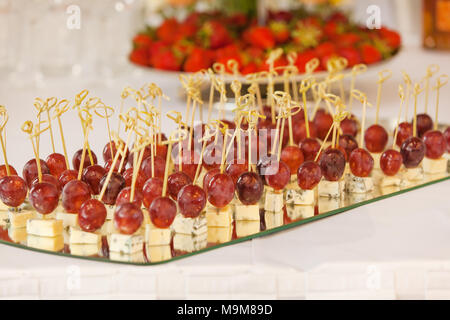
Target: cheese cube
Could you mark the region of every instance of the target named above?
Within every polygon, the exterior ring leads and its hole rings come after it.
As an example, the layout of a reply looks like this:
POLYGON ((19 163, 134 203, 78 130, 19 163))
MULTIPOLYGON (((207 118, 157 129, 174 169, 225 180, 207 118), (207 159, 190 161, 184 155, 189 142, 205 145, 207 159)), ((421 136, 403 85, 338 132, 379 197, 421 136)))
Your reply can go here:
POLYGON ((70 227, 70 235, 69 242, 72 244, 97 244, 102 241, 101 240, 101 234, 97 233, 90 232, 86 232, 77 227, 70 227))
POLYGON ((12 228, 22 228, 26 226, 28 220, 35 218, 35 213, 31 211, 25 210, 24 210, 17 212, 13 211, 9 211, 8 214, 9 226, 12 228))
POLYGON ((114 215, 116 207, 117 206, 113 205, 115 206, 105 205, 107 211, 107 215, 106 219, 108 220, 112 220, 114 219, 114 215))
POLYGON ((249 205, 237 204, 235 208, 235 220, 254 221, 259 221, 260 219, 259 206, 258 204, 253 205, 249 205))
POLYGON ((337 198, 341 198, 340 197, 343 192, 345 187, 345 183, 342 181, 330 181, 323 179, 322 179, 319 184, 318 188, 319 192, 319 197, 337 198))
POLYGON ((146 242, 148 246, 154 246, 169 245, 171 241, 171 237, 172 233, 170 229, 169 228, 165 229, 158 228, 148 223, 145 227, 145 242, 146 242))
POLYGON ((203 249, 207 246, 207 232, 197 235, 191 235, 185 234, 175 233, 173 240, 173 245, 175 250, 179 250, 180 251, 189 253, 203 249))
POLYGON ((372 177, 373 184, 375 185, 379 185, 385 177, 386 176, 381 169, 373 169, 370 175, 370 177, 372 177))
POLYGON ((69 213, 63 212, 57 212, 56 215, 56 220, 61 220, 64 228, 74 227, 78 226, 78 214, 69 213))
POLYGON ((100 243, 92 244, 78 244, 72 243, 69 246, 71 255, 84 256, 94 256, 99 255, 100 249, 101 249, 101 245, 100 243))
POLYGON ((63 230, 63 224, 61 220, 55 220, 53 219, 49 220, 45 220, 31 219, 27 221, 27 233, 33 235, 45 237, 49 237, 62 236, 63 230))
POLYGON ((26 244, 27 238, 27 234, 25 226, 24 228, 9 228, 8 231, 8 235, 11 240, 16 243, 26 244))
POLYGON ((109 244, 110 252, 119 252, 125 254, 131 254, 143 250, 144 239, 142 235, 128 235, 116 233, 111 235, 109 244))
POLYGON ((399 191, 401 189, 399 185, 392 185, 388 186, 380 186, 380 191, 382 195, 390 194, 399 191))
POLYGON ((315 194, 314 190, 304 190, 300 188, 297 185, 297 188, 293 189, 287 189, 286 192, 286 204, 306 205, 310 205, 314 204, 315 198, 315 194))
POLYGON ((423 180, 423 170, 421 166, 414 168, 404 168, 406 169, 402 170, 403 178, 404 179, 412 181, 418 181, 423 180))
POLYGON ((243 237, 255 234, 256 233, 260 232, 260 221, 236 221, 236 233, 237 237, 243 237))
POLYGON ((286 206, 287 216, 292 220, 296 220, 305 219, 314 216, 314 206, 291 205, 290 205, 286 206))
POLYGON ((283 220, 284 215, 284 211, 276 212, 274 212, 266 211, 264 216, 265 220, 266 231, 267 230, 272 229, 283 225, 284 219, 283 220))
POLYGON ((173 222, 171 227, 174 232, 182 234, 195 235, 202 234, 207 232, 207 222, 205 213, 201 213, 198 217, 194 218, 189 218, 185 217, 181 214, 177 214, 173 222))
POLYGON ((28 234, 27 239, 27 246, 33 248, 50 251, 57 252, 58 252, 64 249, 64 239, 62 235, 59 235, 55 237, 49 237, 39 236, 31 234, 28 234))
POLYGON ((373 182, 371 177, 359 177, 355 176, 352 174, 350 178, 348 180, 346 184, 346 188, 347 192, 352 193, 356 193, 358 194, 371 192, 374 188, 373 182))
POLYGON ((100 234, 105 236, 113 233, 117 233, 117 230, 115 229, 114 224, 112 220, 106 220, 102 226, 99 231, 100 234))
POLYGON ((443 157, 442 157, 438 159, 430 159, 426 157, 423 160, 422 164, 424 173, 429 174, 433 174, 446 173, 447 171, 447 159, 443 157))
POLYGON ((379 184, 381 189, 382 188, 383 188, 391 186, 398 186, 401 184, 401 180, 399 176, 395 175, 396 176, 387 176, 385 175, 381 180, 379 184))
POLYGON ((370 153, 370 154, 372 157, 374 161, 374 165, 373 168, 376 169, 380 169, 380 160, 382 153, 370 153))
POLYGON ((318 206, 319 214, 320 214, 335 210, 340 208, 341 206, 342 201, 341 198, 330 198, 320 197, 318 201, 318 206))
POLYGON ((8 211, 9 209, 10 208, 6 205, 0 200, 0 211, 8 211))
POLYGON ((7 211, 0 211, 0 226, 6 226, 4 225, 8 224, 9 220, 9 212, 7 211))
POLYGON ((146 246, 146 251, 148 260, 152 263, 154 263, 168 260, 172 258, 172 254, 171 249, 169 245, 164 245, 162 246, 146 246))
POLYGON ((207 208, 206 213, 206 217, 208 229, 210 226, 215 227, 228 227, 232 224, 233 220, 233 213, 232 209, 230 205, 227 206, 223 208, 207 208))
POLYGON ((266 211, 277 212, 281 211, 283 209, 284 205, 284 201, 283 192, 272 191, 268 190, 266 193, 265 197, 265 201, 264 208, 266 211))
POLYGON ((228 242, 232 240, 233 226, 228 226, 230 227, 208 227, 207 234, 207 241, 210 243, 223 243, 228 242))
POLYGON ((145 257, 143 251, 139 251, 131 254, 125 254, 121 252, 110 252, 109 259, 113 261, 125 262, 132 263, 142 263, 142 264, 146 262, 145 257))

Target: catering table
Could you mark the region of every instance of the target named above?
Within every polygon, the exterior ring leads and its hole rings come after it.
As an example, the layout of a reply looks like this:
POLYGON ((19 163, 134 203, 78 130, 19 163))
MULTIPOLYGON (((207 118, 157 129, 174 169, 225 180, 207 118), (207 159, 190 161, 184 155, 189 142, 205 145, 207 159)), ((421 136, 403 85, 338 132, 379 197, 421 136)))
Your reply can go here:
MULTIPOLYGON (((443 182, 357 208, 341 214, 279 233, 157 266, 132 266, 75 259, 28 251, 0 244, 0 298, 127 298, 234 299, 257 298, 263 299, 366 298, 376 299, 415 298, 421 299, 450 298, 450 203, 448 199, 450 184, 448 180, 443 182)), ((22 122, 33 117, 33 99, 37 96, 44 97, 55 96, 73 99, 75 94, 88 87, 92 95, 100 96, 107 104, 118 106, 121 89, 125 86, 139 87, 146 82, 156 82, 171 99, 163 108, 183 111, 184 103, 180 98, 178 85, 171 77, 156 77, 147 71, 131 68, 129 72, 114 79, 99 79, 89 85, 82 79, 49 79, 38 87, 16 87, 4 82, 0 83, 0 103, 8 107, 11 121, 7 124, 9 160, 19 170, 32 155, 31 145, 19 128, 22 122)), ((439 64, 443 73, 450 73, 449 53, 424 51, 416 46, 403 48, 401 53, 386 66, 393 70, 394 76, 383 89, 382 117, 394 119, 398 111, 397 85, 401 80, 401 70, 407 71, 413 79, 420 80, 429 62, 439 64)), ((75 115, 64 115, 63 120, 71 155, 82 143, 80 125, 75 115)), ((104 120, 96 119, 91 140, 92 150, 101 150, 107 138, 104 120)), ((368 93, 370 101, 374 101, 376 93, 376 74, 360 76, 357 88, 368 93)), ((450 123, 450 110, 447 106, 450 96, 450 91, 447 86, 441 92, 440 121, 450 123)), ((49 138, 41 147, 42 157, 51 152, 49 138)), ((167 132, 175 126, 165 119, 164 127, 167 132)), ((430 100, 429 107, 434 111, 434 100, 430 100)), ((358 114, 361 108, 356 105, 354 112, 358 114)), ((422 99, 418 106, 423 111, 422 99)))

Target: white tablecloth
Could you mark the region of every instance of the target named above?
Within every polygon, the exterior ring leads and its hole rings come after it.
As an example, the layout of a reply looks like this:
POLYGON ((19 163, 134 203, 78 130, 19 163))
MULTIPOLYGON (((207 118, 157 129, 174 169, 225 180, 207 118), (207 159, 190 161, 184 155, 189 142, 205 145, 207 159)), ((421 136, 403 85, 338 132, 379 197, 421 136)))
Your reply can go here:
MULTIPOLYGON (((355 209, 323 220, 262 238, 223 248, 160 266, 144 267, 120 265, 67 258, 27 251, 0 244, 0 298, 230 298, 234 299, 253 298, 427 298, 450 298, 450 206, 448 198, 450 191, 450 181, 441 183, 355 209)), ((8 107, 11 119, 8 125, 8 148, 10 161, 19 171, 32 154, 28 141, 19 129, 21 124, 32 117, 32 103, 35 96, 47 97, 52 96, 73 98, 75 94, 86 87, 109 104, 118 105, 120 90, 127 85, 138 87, 145 82, 156 81, 172 99, 169 105, 182 112, 184 107, 172 78, 152 76, 149 72, 134 72, 111 81, 83 86, 81 79, 64 79, 48 81, 45 86, 38 88, 15 88, 4 82, 0 83, 0 103, 8 107)), ((415 48, 407 48, 387 66, 394 70, 394 76, 383 89, 382 117, 395 117, 398 109, 397 85, 401 78, 400 70, 405 70, 419 81, 428 63, 438 63, 443 72, 450 73, 449 53, 425 51, 415 48)), ((82 138, 76 117, 64 115, 64 125, 71 155, 81 144, 82 138)), ((100 150, 106 142, 106 131, 102 129, 105 123, 97 119, 91 141, 94 150, 100 150)), ((376 75, 361 77, 358 87, 374 99, 376 75)), ((450 123, 450 110, 447 106, 450 96, 448 87, 441 91, 441 121, 450 123)), ((49 140, 42 144, 42 155, 47 155, 51 150, 49 140)), ((174 126, 167 122, 163 126, 168 129, 174 126)), ((434 110, 434 102, 429 105, 434 110)))

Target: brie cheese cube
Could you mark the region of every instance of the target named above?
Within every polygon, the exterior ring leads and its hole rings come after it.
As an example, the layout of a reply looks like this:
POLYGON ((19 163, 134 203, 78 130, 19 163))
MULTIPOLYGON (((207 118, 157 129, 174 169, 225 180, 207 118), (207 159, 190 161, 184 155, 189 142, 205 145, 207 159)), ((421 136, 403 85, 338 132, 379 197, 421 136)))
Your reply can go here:
POLYGON ((63 224, 61 220, 53 220, 55 219, 45 220, 31 219, 27 221, 27 233, 33 235, 44 237, 49 237, 62 236, 63 230, 63 224))
POLYGON ((101 242, 101 234, 90 232, 86 232, 76 227, 70 227, 70 234, 69 243, 72 244, 97 244, 101 242))
POLYGON ((314 206, 290 205, 286 207, 287 215, 291 220, 295 220, 304 219, 314 216, 314 206))
POLYGON ((266 211, 264 216, 265 220, 266 231, 267 230, 272 229, 283 225, 283 219, 284 211, 276 212, 274 212, 266 211))
POLYGON ((380 160, 382 153, 370 153, 370 154, 372 157, 374 161, 374 164, 373 169, 380 169, 380 160))
POLYGON ((310 205, 314 204, 315 197, 315 193, 314 190, 304 190, 300 188, 297 185, 297 188, 289 189, 286 190, 286 204, 306 205, 310 205))
POLYGON ((101 248, 101 244, 100 243, 92 244, 78 244, 72 243, 69 246, 71 255, 84 256, 94 256, 99 254, 101 248))
POLYGON ((79 226, 78 225, 78 214, 69 213, 63 212, 57 212, 56 215, 56 220, 61 220, 64 228, 73 227, 79 226))
POLYGON ((180 251, 189 253, 203 249, 207 246, 207 232, 197 235, 192 235, 176 233, 173 239, 173 245, 174 249, 180 251))
POLYGON ((245 237, 260 232, 260 221, 236 221, 236 233, 237 237, 245 237))
POLYGON ((395 175, 396 176, 388 176, 384 175, 379 184, 381 189, 382 188, 383 188, 391 186, 398 186, 401 184, 401 180, 399 176, 395 175))
POLYGON ((119 252, 110 252, 109 260, 124 262, 133 263, 145 263, 145 257, 143 251, 139 251, 131 254, 126 254, 119 252))
POLYGON ((354 193, 359 194, 371 192, 374 188, 373 182, 371 177, 359 177, 355 176, 352 174, 350 178, 348 180, 346 186, 346 190, 350 193, 354 193))
POLYGON ((448 160, 446 158, 442 157, 438 159, 430 159, 426 157, 425 157, 422 162, 423 170, 426 174, 436 174, 443 173, 447 172, 447 162, 448 160))
POLYGON ((232 240, 233 226, 228 226, 230 227, 208 227, 207 234, 207 241, 210 243, 223 243, 228 242, 232 240))
POLYGON ((50 251, 57 252, 58 252, 64 249, 64 239, 62 235, 59 235, 55 237, 47 237, 28 234, 27 239, 27 246, 33 248, 50 251))
POLYGON ((148 260, 152 263, 154 263, 168 260, 172 258, 172 254, 171 249, 169 245, 164 245, 162 246, 146 246, 146 251, 148 260))
POLYGON ((405 168, 402 173, 403 173, 403 179, 409 180, 412 181, 416 181, 423 180, 423 170, 421 166, 414 168, 405 168))
POLYGON ((172 224, 172 229, 175 233, 191 235, 195 235, 202 234, 207 232, 207 222, 205 213, 201 213, 198 217, 194 218, 189 218, 185 217, 181 214, 177 214, 172 224))
POLYGON ((106 219, 108 220, 112 220, 114 219, 114 215, 116 207, 117 206, 113 205, 115 206, 105 205, 107 211, 107 215, 106 219))
POLYGON ((343 181, 329 181, 325 179, 322 179, 319 183, 318 187, 319 193, 319 197, 337 198, 341 198, 340 197, 344 190, 345 186, 345 182, 343 181))
POLYGON ((9 228, 8 231, 8 235, 11 240, 16 243, 26 244, 27 239, 27 235, 26 228, 24 227, 22 228, 9 228))
POLYGON ((110 248, 110 252, 119 252, 125 254, 131 254, 143 250, 144 239, 142 235, 126 235, 117 233, 111 234, 109 246, 110 248))
POLYGON ((217 208, 213 207, 207 208, 206 213, 207 226, 210 227, 228 227, 232 224, 233 220, 233 214, 232 207, 229 205, 223 208, 217 208))
POLYGON ((169 245, 171 241, 172 232, 171 232, 170 228, 164 229, 158 228, 148 223, 145 227, 145 242, 146 242, 148 246, 154 246, 169 245))
POLYGON ((259 206, 258 204, 253 205, 249 205, 237 204, 235 207, 235 220, 254 221, 260 221, 259 206))
POLYGON ((27 211, 23 210, 18 212, 10 211, 8 212, 8 216, 9 224, 11 228, 22 228, 26 226, 28 220, 36 218, 35 217, 35 213, 31 211, 27 211))
POLYGON ((266 211, 277 212, 281 211, 283 209, 284 203, 284 199, 282 190, 281 192, 267 190, 265 197, 265 201, 264 208, 266 211))

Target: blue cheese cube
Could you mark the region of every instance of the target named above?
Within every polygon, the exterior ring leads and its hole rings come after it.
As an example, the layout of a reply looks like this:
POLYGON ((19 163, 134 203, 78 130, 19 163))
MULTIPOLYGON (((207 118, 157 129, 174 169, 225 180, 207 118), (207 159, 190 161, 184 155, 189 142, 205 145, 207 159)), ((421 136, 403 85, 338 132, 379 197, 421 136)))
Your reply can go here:
POLYGON ((287 189, 286 188, 286 193, 285 197, 286 201, 286 204, 306 205, 310 205, 314 204, 315 198, 315 194, 314 190, 304 190, 300 188, 297 185, 297 188, 287 189))
POLYGON ((237 221, 235 222, 236 226, 236 233, 237 237, 243 237, 255 234, 256 233, 260 232, 260 221, 237 221))
POLYGON ((267 230, 275 228, 283 225, 284 220, 283 219, 284 215, 284 211, 276 212, 274 212, 266 211, 264 216, 265 220, 265 225, 267 230))
POLYGON ((207 244, 207 232, 197 235, 190 235, 186 234, 176 233, 173 238, 173 245, 175 250, 177 250, 190 253, 206 248, 207 244))
POLYGON ((319 214, 324 213, 338 209, 343 205, 342 200, 341 198, 320 197, 318 201, 318 206, 319 214))
POLYGON ((70 237, 69 238, 69 243, 72 244, 97 244, 101 242, 101 235, 100 233, 90 232, 86 232, 77 227, 70 227, 69 232, 70 237))
POLYGON ((292 220, 296 220, 305 219, 314 216, 314 206, 310 205, 309 206, 297 205, 288 205, 287 207, 286 205, 287 216, 292 220))
POLYGON ((447 171, 447 164, 448 160, 446 158, 442 157, 438 159, 430 159, 426 157, 423 160, 422 164, 424 173, 429 174, 435 174, 446 173, 447 171))
POLYGON ((61 220, 63 224, 63 227, 66 228, 74 227, 78 226, 78 214, 69 213, 63 212, 57 212, 55 216, 56 220, 61 220))
POLYGON ((35 212, 28 210, 22 210, 17 212, 15 211, 8 211, 8 223, 9 227, 14 228, 22 228, 26 227, 28 220, 33 219, 36 217, 35 212))
POLYGON ((195 218, 191 218, 185 217, 181 214, 177 214, 171 226, 172 230, 176 233, 182 234, 193 235, 203 234, 207 232, 207 222, 205 213, 203 211, 199 216, 195 218))
POLYGON ((325 179, 322 179, 319 184, 318 187, 319 193, 319 197, 336 198, 340 198, 344 191, 345 185, 345 181, 342 180, 338 181, 329 181, 325 179))
POLYGON ((209 207, 206 210, 206 217, 208 229, 210 227, 228 227, 232 224, 233 220, 233 214, 232 207, 229 205, 223 208, 209 207))
POLYGON ((352 174, 350 178, 347 180, 346 187, 347 192, 359 194, 371 192, 374 188, 373 182, 371 177, 359 177, 355 176, 352 174))
POLYGON ((281 191, 275 191, 267 190, 265 197, 265 201, 264 208, 266 211, 277 212, 281 211, 283 209, 284 205, 284 199, 283 192, 281 191))
POLYGON ((252 205, 248 205, 238 204, 235 207, 235 220, 254 221, 260 221, 259 206, 259 204, 252 205))
POLYGON ((233 227, 231 225, 227 227, 208 227, 207 234, 207 241, 210 243, 223 243, 228 242, 232 240, 233 227))
POLYGON ((419 181, 423 180, 424 176, 423 174, 423 170, 421 166, 419 166, 415 168, 405 168, 401 171, 403 180, 415 181, 419 181))
POLYGON ((153 263, 164 261, 168 260, 172 258, 172 253, 171 249, 169 245, 165 245, 163 246, 146 246, 146 251, 148 260, 153 263))
POLYGON ((383 188, 393 186, 400 186, 401 184, 401 180, 400 176, 397 175, 393 176, 388 176, 384 175, 379 184, 380 188, 383 188))
POLYGON ((143 250, 144 240, 143 235, 128 235, 116 233, 111 235, 109 244, 110 252, 117 252, 125 254, 132 254, 143 250))

